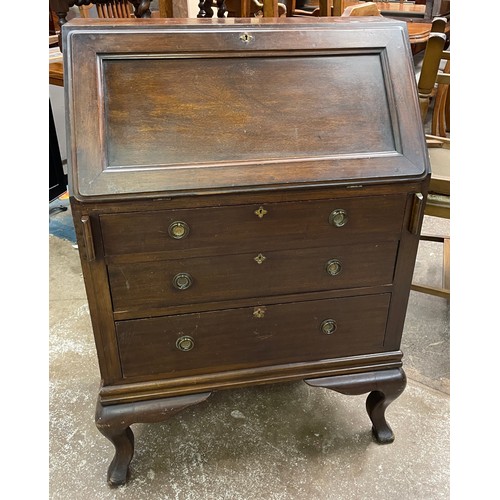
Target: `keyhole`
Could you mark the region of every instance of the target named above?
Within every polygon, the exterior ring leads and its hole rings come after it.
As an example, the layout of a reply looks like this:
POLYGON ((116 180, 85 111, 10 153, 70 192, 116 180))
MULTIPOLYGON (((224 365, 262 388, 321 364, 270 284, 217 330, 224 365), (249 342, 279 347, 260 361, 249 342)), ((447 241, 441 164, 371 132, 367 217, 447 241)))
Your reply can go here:
POLYGON ((245 33, 240 36, 240 40, 244 42, 245 43, 249 43, 252 39, 253 41, 253 36, 246 33, 245 33))

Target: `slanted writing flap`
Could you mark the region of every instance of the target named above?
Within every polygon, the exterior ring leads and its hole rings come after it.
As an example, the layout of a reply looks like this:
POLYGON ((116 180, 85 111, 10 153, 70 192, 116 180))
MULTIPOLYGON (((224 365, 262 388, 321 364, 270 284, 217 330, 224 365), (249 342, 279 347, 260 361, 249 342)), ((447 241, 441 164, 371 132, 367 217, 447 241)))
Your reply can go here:
POLYGON ((428 170, 409 49, 403 22, 295 22, 235 24, 231 22, 185 24, 136 20, 115 25, 78 23, 65 27, 67 93, 69 116, 71 190, 78 199, 110 197, 173 195, 182 193, 355 182, 424 177, 428 170))

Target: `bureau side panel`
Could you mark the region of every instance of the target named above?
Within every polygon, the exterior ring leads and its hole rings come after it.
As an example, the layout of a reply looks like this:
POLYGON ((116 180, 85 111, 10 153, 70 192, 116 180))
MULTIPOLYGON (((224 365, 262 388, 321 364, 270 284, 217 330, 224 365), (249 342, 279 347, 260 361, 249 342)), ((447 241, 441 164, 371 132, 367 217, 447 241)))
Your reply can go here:
POLYGON ((422 197, 422 202, 416 207, 414 202, 417 194, 413 193, 408 194, 397 260, 394 272, 394 284, 384 345, 388 350, 399 350, 403 333, 413 274, 415 265, 424 213, 425 200, 427 195, 428 185, 428 178, 426 181, 418 185, 419 193, 422 197))
POLYGON ((121 379, 122 375, 116 340, 111 299, 108 280, 107 269, 104 261, 103 248, 98 216, 87 211, 85 207, 73 198, 70 198, 71 208, 88 302, 101 376, 104 384, 111 384, 121 379), (87 229, 85 235, 83 219, 86 219, 87 229))

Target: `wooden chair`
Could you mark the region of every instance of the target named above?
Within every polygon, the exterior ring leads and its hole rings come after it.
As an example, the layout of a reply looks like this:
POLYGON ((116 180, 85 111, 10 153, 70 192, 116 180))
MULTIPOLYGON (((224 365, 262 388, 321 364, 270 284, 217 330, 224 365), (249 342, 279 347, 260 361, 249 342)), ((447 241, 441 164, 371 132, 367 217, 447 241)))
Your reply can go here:
POLYGON ((57 15, 58 19, 59 28, 67 22, 67 17, 70 7, 76 6, 81 7, 93 4, 102 11, 102 17, 129 17, 120 15, 121 13, 125 14, 129 8, 129 3, 133 6, 134 10, 133 15, 136 17, 142 17, 146 18, 151 17, 151 13, 150 6, 151 0, 129 0, 129 2, 122 0, 49 0, 50 9, 57 15), (103 9, 104 5, 107 8, 103 9))
POLYGON ((169 18, 188 18, 188 0, 158 0, 158 11, 152 11, 152 17, 169 18))
MULTIPOLYGON (((294 11, 294 15, 333 16, 342 16, 346 9, 359 3, 365 2, 367 0, 306 0, 305 5, 303 1, 297 0, 288 0, 287 5, 290 9, 289 2, 297 3, 297 7, 294 11)), ((424 18, 426 5, 417 5, 414 0, 409 1, 399 0, 399 2, 395 1, 387 2, 375 2, 379 11, 382 15, 388 15, 393 14, 398 15, 402 15, 406 17, 419 17, 424 18)))
MULTIPOLYGON (((450 50, 444 50, 448 39, 444 33, 431 33, 427 44, 417 85, 419 98, 421 115, 424 126, 429 122, 429 114, 432 113, 431 124, 435 121, 449 124, 449 118, 445 116, 449 109, 445 104, 449 102, 450 68, 450 50)), ((450 141, 449 132, 445 126, 440 135, 426 134, 427 143, 432 172, 428 196, 424 212, 428 216, 450 219, 450 141)), ((421 240, 439 243, 443 245, 443 260, 442 285, 438 287, 417 283, 412 283, 412 290, 446 298, 450 297, 450 236, 421 234, 421 240)))
MULTIPOLYGON (((140 17, 147 17, 143 15, 136 16, 135 11, 135 6, 128 0, 116 0, 105 3, 95 3, 98 18, 117 18, 140 17)), ((153 11, 150 7, 151 17, 170 18, 178 17, 179 18, 188 18, 188 9, 187 0, 158 0, 158 9, 153 11)), ((90 17, 89 11, 95 4, 91 3, 88 5, 79 6, 81 17, 90 17)))
MULTIPOLYGON (((431 22, 433 18, 438 16, 449 15, 450 5, 450 0, 403 0, 393 1, 375 2, 381 15, 391 17, 400 17, 417 21, 431 22)), ((304 0, 286 0, 287 8, 294 15, 333 16, 341 16, 347 7, 367 0, 304 0)))
POLYGON ((377 2, 362 2, 364 3, 359 3, 346 7, 344 11, 342 12, 341 17, 366 16, 380 16, 381 14, 377 6, 377 2))
POLYGON ((95 6, 98 18, 125 18, 134 17, 132 4, 127 0, 110 0, 110 1, 102 3, 97 2, 79 6, 80 14, 82 18, 89 18, 91 7, 95 6))
POLYGON ((201 18, 222 17, 236 17, 240 18, 253 17, 282 17, 287 15, 287 4, 273 0, 209 0, 198 4, 200 8, 197 17, 201 18))

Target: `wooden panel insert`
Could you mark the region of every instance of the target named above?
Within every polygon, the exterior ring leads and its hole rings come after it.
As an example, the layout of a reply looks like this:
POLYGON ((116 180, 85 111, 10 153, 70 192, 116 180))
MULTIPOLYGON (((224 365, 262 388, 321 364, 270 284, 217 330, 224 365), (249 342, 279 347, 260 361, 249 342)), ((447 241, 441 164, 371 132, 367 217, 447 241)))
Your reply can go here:
POLYGON ((272 159, 299 158, 395 151, 395 146, 380 54, 333 55, 298 57, 199 58, 127 59, 103 59, 103 66, 107 159, 108 167, 122 167, 149 168, 155 165, 188 165, 230 161, 268 161, 272 159), (312 88, 322 88, 321 98, 308 98, 312 88), (352 99, 352 95, 362 96, 364 106, 359 106, 358 99, 352 99))

